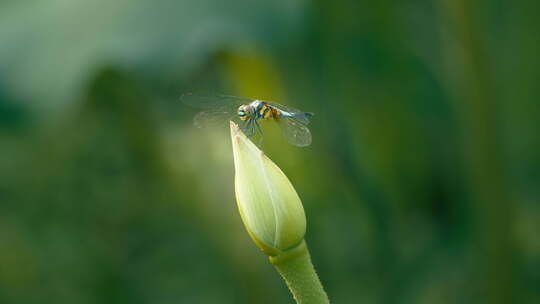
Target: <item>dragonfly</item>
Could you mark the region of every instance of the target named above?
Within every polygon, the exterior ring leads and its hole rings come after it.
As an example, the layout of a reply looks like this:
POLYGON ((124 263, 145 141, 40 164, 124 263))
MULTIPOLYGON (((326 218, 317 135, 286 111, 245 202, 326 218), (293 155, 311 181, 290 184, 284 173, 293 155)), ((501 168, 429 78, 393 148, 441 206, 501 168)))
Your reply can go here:
POLYGON ((185 104, 201 110, 194 118, 194 126, 201 128, 222 124, 231 120, 237 122, 247 136, 251 137, 257 134, 263 138, 263 131, 260 125, 261 122, 270 121, 277 122, 285 139, 289 144, 300 147, 310 146, 312 139, 311 132, 307 126, 309 123, 309 119, 314 113, 301 111, 275 102, 236 96, 222 95, 209 95, 190 93, 186 93, 181 96, 181 101, 185 104))

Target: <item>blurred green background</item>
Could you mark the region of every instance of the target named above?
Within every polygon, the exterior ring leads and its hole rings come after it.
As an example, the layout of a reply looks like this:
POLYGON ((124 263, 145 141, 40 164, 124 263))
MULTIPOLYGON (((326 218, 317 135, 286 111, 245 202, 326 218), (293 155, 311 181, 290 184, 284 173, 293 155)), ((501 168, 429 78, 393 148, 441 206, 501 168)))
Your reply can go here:
POLYGON ((540 58, 538 1, 476 1, 454 0, 426 1, 299 1, 211 1, 73 0, 29 1, 3 0, 0 4, 0 303, 294 303, 283 281, 246 234, 235 206, 232 157, 227 125, 221 130, 198 130, 191 125, 195 111, 180 104, 179 95, 189 91, 247 96, 275 101, 317 113, 310 124, 314 143, 304 150, 284 144, 277 132, 269 131, 262 147, 290 178, 302 198, 308 219, 307 239, 315 266, 333 303, 540 303, 540 58))

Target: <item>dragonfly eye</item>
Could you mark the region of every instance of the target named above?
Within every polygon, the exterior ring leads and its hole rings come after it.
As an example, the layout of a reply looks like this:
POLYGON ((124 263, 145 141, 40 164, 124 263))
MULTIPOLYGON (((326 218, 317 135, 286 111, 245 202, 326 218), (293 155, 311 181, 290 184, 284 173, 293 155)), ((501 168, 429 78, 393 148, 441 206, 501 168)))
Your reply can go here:
POLYGON ((239 109, 241 110, 238 110, 238 114, 240 117, 244 117, 246 114, 244 110, 243 109, 239 109))

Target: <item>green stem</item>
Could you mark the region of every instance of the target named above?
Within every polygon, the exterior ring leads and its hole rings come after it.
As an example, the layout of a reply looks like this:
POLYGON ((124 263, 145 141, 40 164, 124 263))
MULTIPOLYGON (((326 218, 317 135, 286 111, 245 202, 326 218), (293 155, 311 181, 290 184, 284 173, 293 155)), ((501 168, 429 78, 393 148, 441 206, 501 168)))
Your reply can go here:
POLYGON ((285 281, 297 303, 302 304, 320 304, 329 303, 328 295, 325 292, 311 261, 310 255, 304 240, 300 245, 292 249, 279 254, 280 255, 268 257, 270 261, 276 268, 285 281))

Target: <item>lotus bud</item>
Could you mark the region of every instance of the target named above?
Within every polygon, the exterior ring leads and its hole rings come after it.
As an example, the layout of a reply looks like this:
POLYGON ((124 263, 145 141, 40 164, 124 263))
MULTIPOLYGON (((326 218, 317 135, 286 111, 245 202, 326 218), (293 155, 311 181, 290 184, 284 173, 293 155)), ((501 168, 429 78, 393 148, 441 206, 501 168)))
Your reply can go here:
POLYGON ((240 129, 237 124, 231 122, 230 126, 235 168, 235 188, 237 203, 243 222, 250 236, 262 251, 271 256, 275 256, 284 251, 294 248, 303 243, 306 227, 306 218, 300 198, 289 180, 276 164, 271 161, 240 129))

